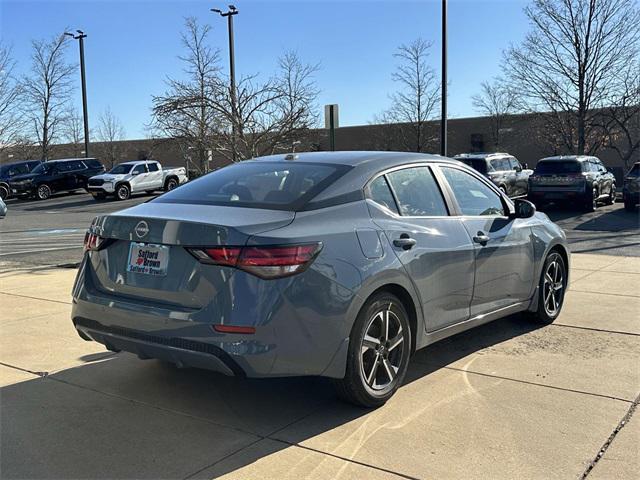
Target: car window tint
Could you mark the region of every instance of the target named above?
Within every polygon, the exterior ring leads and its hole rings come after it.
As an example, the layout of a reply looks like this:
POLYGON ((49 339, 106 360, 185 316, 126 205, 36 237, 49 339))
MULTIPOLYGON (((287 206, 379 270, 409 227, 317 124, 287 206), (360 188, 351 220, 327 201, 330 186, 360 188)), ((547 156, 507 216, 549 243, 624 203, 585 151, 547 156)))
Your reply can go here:
POLYGON ((145 168, 144 164, 139 164, 133 169, 132 173, 139 173, 137 174, 145 173, 145 168))
POLYGON ((368 195, 370 199, 396 213, 398 213, 397 208, 388 184, 384 176, 380 176, 370 183, 368 189, 368 195))
POLYGON ((148 165, 148 168, 149 172, 154 172, 159 170, 158 165, 157 163, 150 163, 146 165, 148 165))
POLYGON ((67 162, 68 164, 68 169, 71 171, 81 170, 86 168, 86 167, 82 161, 70 161, 72 162, 67 162))
POLYGON ((446 167, 440 167, 455 196, 463 215, 475 216, 494 215, 505 215, 504 207, 498 194, 481 181, 468 173, 457 169, 446 167))
POLYGON ((151 202, 214 205, 286 210, 298 210, 352 167, 344 165, 309 163, 252 161, 234 164, 220 169, 192 181, 153 200, 151 202))
POLYGON ((429 168, 425 167, 413 167, 394 171, 388 174, 387 177, 396 195, 399 204, 400 214, 408 216, 447 216, 448 212, 443 198, 439 188, 429 168))

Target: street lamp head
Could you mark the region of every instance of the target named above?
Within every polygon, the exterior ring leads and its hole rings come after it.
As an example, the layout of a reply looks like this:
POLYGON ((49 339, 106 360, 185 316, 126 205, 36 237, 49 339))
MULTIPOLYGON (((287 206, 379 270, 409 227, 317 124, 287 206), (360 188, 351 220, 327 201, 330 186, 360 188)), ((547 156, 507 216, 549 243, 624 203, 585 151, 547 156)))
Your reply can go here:
POLYGON ((228 5, 228 6, 231 11, 235 11, 238 9, 233 5, 228 5))

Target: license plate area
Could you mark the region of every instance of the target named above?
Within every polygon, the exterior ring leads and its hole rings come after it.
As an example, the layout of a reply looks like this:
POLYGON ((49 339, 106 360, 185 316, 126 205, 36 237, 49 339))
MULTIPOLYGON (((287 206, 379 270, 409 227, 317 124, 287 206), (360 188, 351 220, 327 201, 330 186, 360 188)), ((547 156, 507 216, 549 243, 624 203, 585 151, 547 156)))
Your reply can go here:
POLYGON ((127 272, 153 276, 166 276, 169 259, 169 246, 163 245, 140 243, 131 241, 129 249, 127 272))

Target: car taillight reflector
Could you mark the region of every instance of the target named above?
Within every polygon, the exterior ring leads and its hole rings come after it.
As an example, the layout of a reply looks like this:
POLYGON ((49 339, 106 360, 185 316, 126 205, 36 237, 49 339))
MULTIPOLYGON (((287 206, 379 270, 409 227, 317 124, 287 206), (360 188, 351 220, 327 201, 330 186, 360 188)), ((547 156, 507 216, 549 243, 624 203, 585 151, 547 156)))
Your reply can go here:
POLYGON ((104 239, 98 235, 88 230, 85 235, 84 242, 84 251, 93 250, 98 250, 100 247, 104 239))
POLYGON ((231 325, 213 325, 213 329, 217 332, 224 333, 249 334, 255 334, 255 327, 237 326, 231 325))
POLYGON ((320 251, 322 247, 321 243, 308 244, 269 246, 232 247, 214 247, 192 248, 187 249, 202 263, 240 268, 262 278, 278 278, 302 272, 309 266, 320 251))

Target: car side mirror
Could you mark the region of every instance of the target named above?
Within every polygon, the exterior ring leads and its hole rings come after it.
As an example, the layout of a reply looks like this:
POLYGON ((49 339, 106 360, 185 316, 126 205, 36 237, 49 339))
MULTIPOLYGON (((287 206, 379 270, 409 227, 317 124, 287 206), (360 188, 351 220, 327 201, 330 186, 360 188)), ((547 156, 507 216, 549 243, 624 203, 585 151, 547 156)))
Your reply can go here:
POLYGON ((534 215, 536 211, 536 207, 532 202, 522 199, 516 199, 514 202, 515 210, 514 214, 514 218, 524 218, 522 219, 530 218, 534 215))
POLYGON ((527 163, 524 163, 523 165, 523 169, 529 169, 529 167, 527 163))

